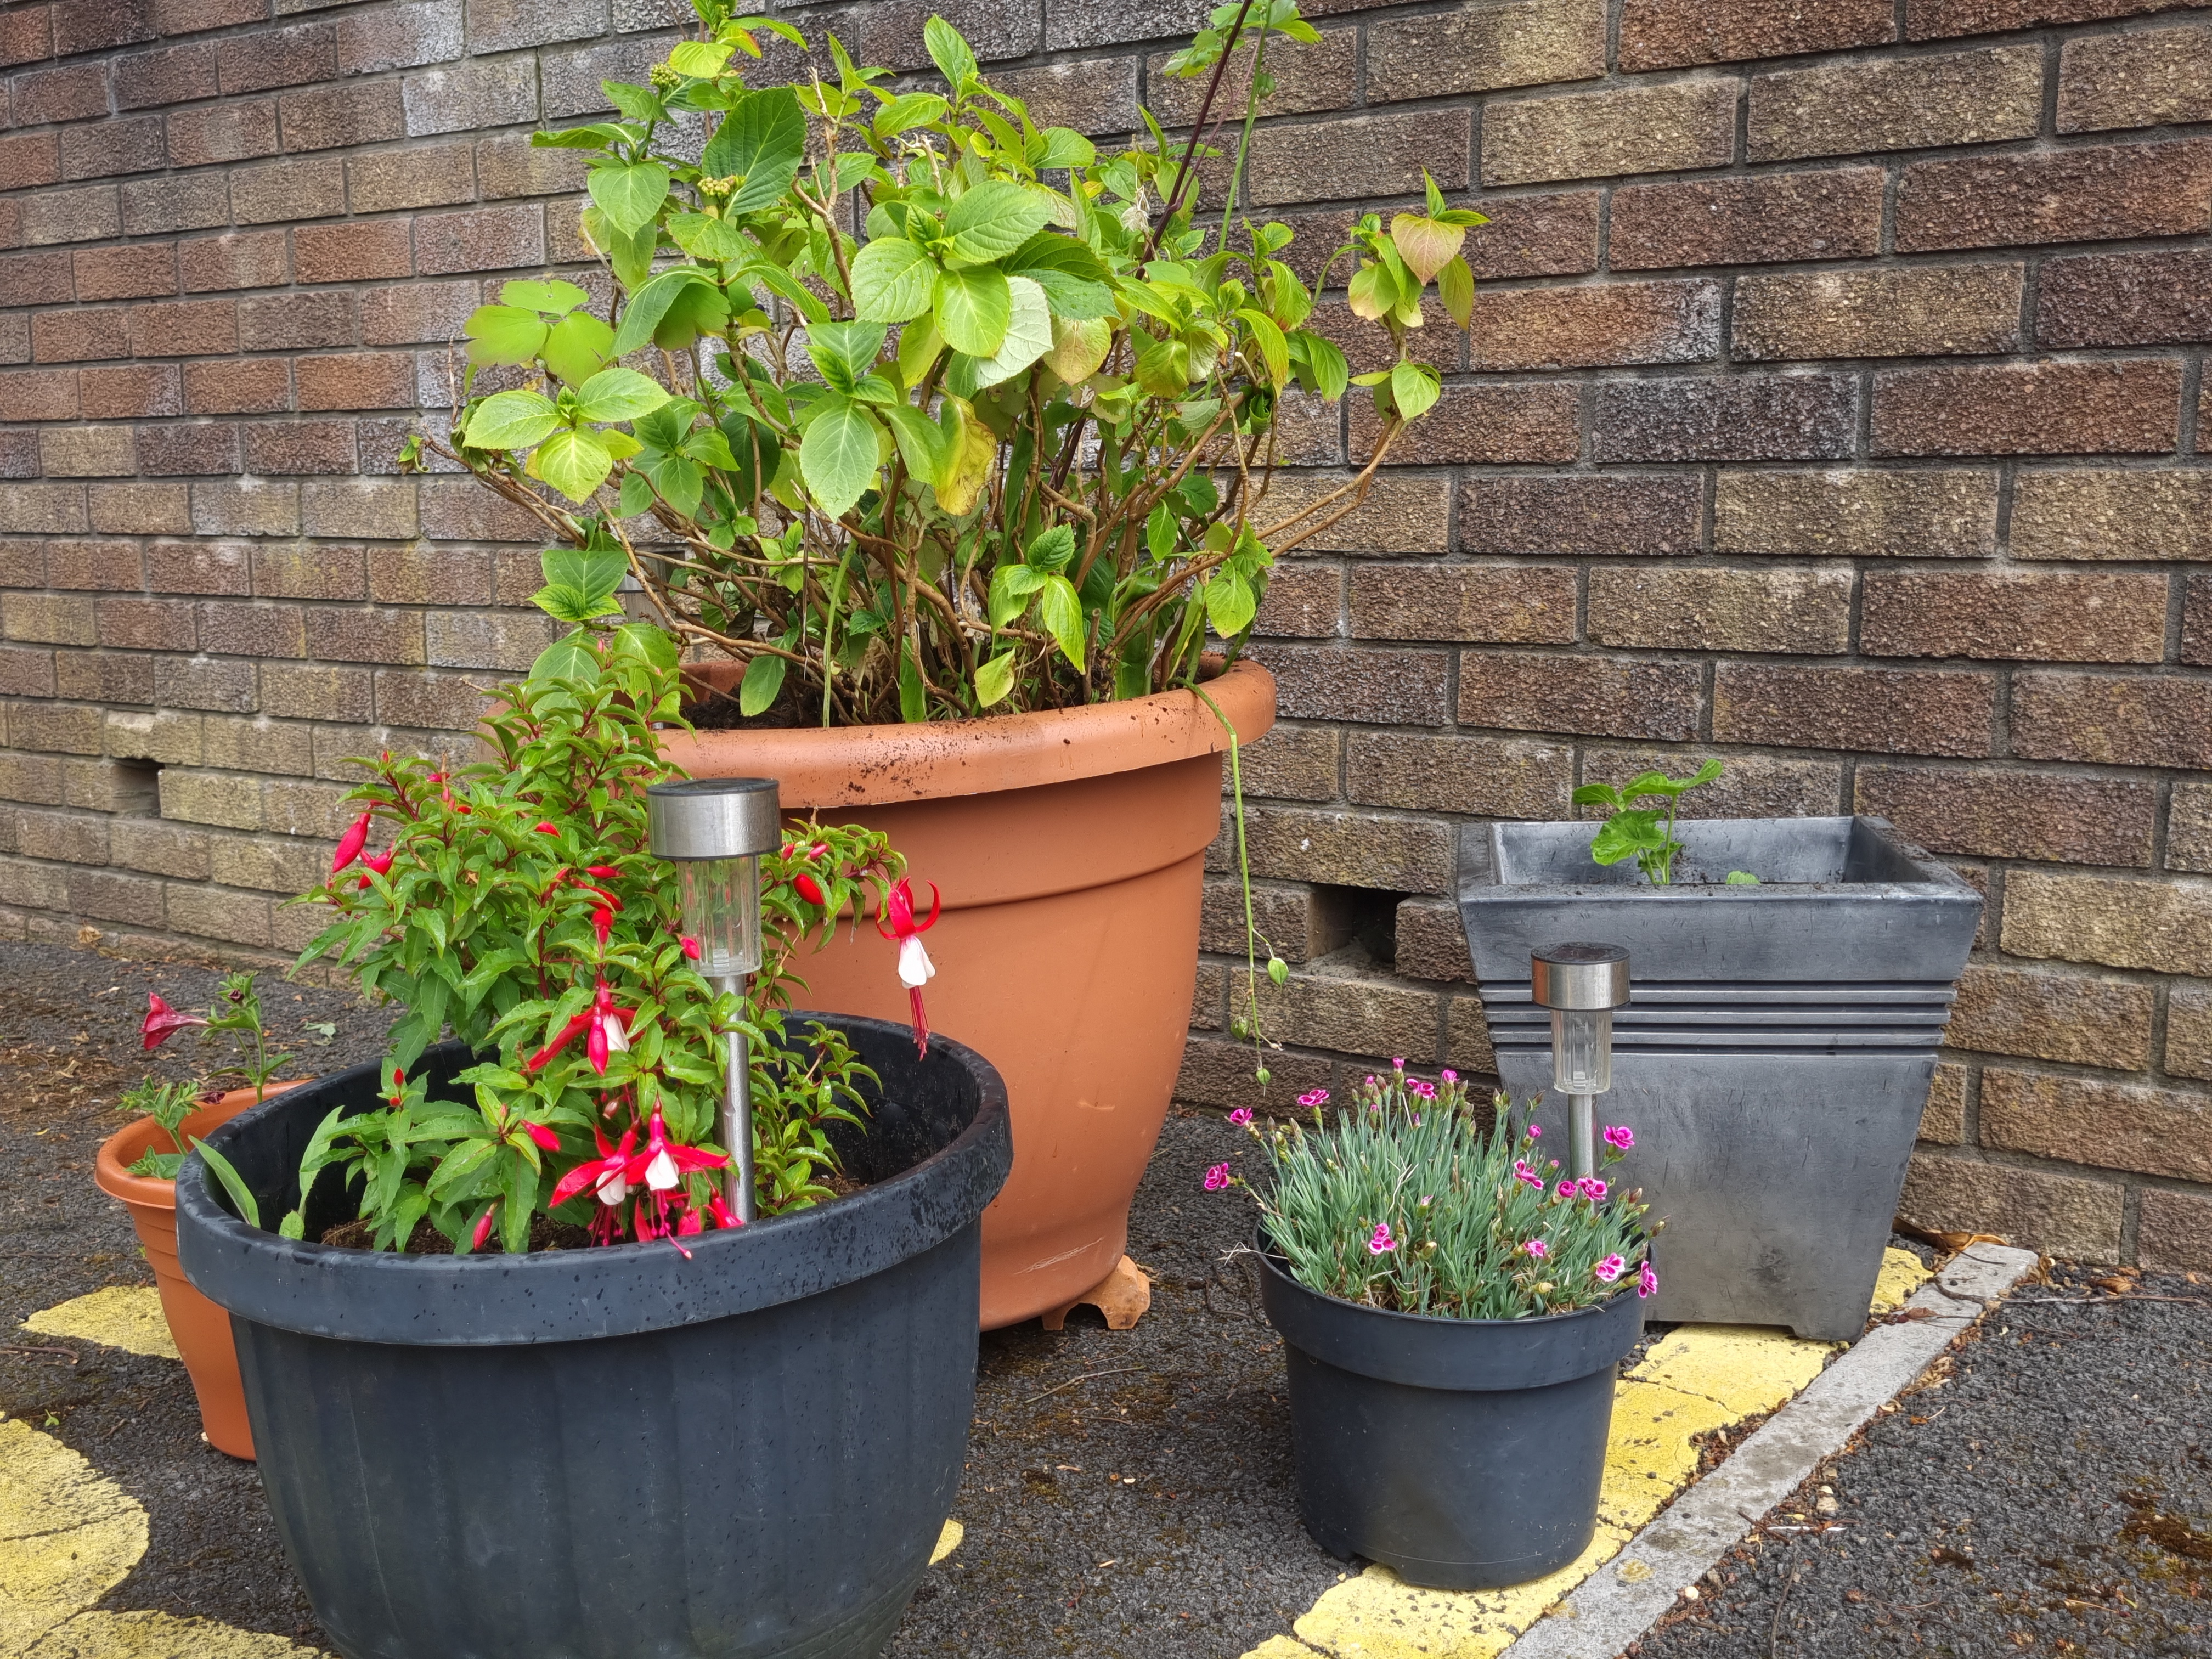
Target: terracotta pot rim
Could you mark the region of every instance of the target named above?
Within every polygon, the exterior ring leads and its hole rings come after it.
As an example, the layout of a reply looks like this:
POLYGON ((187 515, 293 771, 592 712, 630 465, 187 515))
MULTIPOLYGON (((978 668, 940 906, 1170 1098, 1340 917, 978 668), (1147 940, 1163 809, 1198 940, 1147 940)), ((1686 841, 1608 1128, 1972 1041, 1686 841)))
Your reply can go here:
MULTIPOLYGON (((156 1177, 131 1175, 126 1167, 149 1146, 158 1127, 150 1115, 132 1121, 104 1139, 97 1153, 94 1173, 96 1185, 107 1194, 128 1205, 173 1210, 174 1206, 174 1182, 156 1177)), ((206 1113, 228 1105, 242 1096, 241 1106, 252 1104, 252 1090, 247 1087, 204 1097, 200 1109, 185 1120, 186 1126, 206 1113)), ((311 1079, 298 1079, 270 1084, 262 1097, 264 1100, 311 1079)))
MULTIPOLYGON (((1178 689, 1127 701, 965 720, 855 726, 671 732, 664 738, 663 754, 696 776, 767 775, 779 780, 786 808, 866 806, 1015 790, 1108 775, 1226 751, 1230 738, 1205 701, 1188 690, 1178 689)), ((1236 728, 1238 743, 1247 744, 1270 729, 1274 719, 1275 685, 1268 670, 1243 658, 1204 686, 1236 728)), ((687 671, 703 678, 723 678, 722 665, 709 663, 687 671)))

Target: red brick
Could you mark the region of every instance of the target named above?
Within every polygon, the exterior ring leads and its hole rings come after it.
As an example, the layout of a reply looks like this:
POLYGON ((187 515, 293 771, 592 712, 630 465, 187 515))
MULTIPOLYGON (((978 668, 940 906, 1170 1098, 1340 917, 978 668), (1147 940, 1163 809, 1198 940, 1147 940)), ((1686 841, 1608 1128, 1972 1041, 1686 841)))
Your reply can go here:
POLYGON ((104 309, 40 312, 32 318, 32 337, 34 360, 42 362, 70 362, 125 357, 133 354, 125 314, 120 307, 104 309))
POLYGON ((0 257, 0 301, 11 305, 33 302, 43 295, 66 298, 71 291, 70 256, 66 251, 25 253, 0 257))
POLYGON ((257 296, 239 301, 239 344, 243 350, 297 350, 352 344, 356 335, 353 295, 347 291, 325 290, 257 296))
POLYGON ((1489 100, 1483 112, 1481 182, 1492 185, 1690 169, 1725 165, 1733 159, 1737 89, 1735 81, 1698 80, 1532 100, 1489 100))
POLYGON ((0 190, 18 190, 58 183, 61 179, 58 134, 48 131, 0 139, 0 190))
POLYGON ((2163 656, 2168 583, 2162 574, 1875 572, 1863 578, 1860 639, 1867 654, 1884 656, 1962 656, 1984 659, 2101 662, 2158 662, 2163 656))
POLYGON ((1395 732, 1352 733, 1346 767, 1349 799, 1361 805, 1492 817, 1547 818, 1565 816, 1572 784, 1572 749, 1534 739, 1439 736, 1395 732))
POLYGON ((2025 859, 2067 863, 2145 866, 2150 863, 2157 805, 2155 787, 2150 783, 2012 769, 1919 767, 1862 763, 1856 770, 1854 811, 1888 817, 1911 840, 1933 852, 1996 859, 2025 859))
POLYGON ((198 356, 236 350, 235 302, 227 299, 188 301, 131 307, 128 314, 132 355, 145 356, 198 356))
POLYGON ((256 413, 291 408, 289 365, 283 359, 255 359, 234 362, 188 363, 185 367, 185 389, 187 409, 195 415, 256 413))
MULTIPOLYGON (((1563 384, 1492 385, 1445 386, 1437 404, 1419 420, 1403 428, 1389 452, 1390 464, 1429 465, 1572 462, 1581 453, 1577 389, 1563 384)), ((1352 457, 1361 464, 1370 458, 1381 427, 1370 399, 1347 398, 1351 416, 1352 457)))
POLYGON ((2181 645, 2179 660, 2194 665, 2212 665, 2212 577, 2192 575, 2186 580, 2181 645))
POLYGON ((1476 554, 1609 555, 1690 553, 1698 548, 1703 517, 1702 482, 1691 475, 1559 477, 1476 476, 1461 488, 1458 539, 1462 549, 1476 554))
POLYGON ((1734 356, 1748 360, 1958 355, 2016 350, 2020 344, 2024 265, 1993 264, 1900 267, 1743 276, 1738 280, 1732 317, 1734 356))
POLYGON ((473 212, 426 216, 415 223, 416 262, 417 271, 425 276, 534 267, 544 260, 544 209, 533 204, 483 209, 473 212))
POLYGON ((413 357, 404 353, 361 353, 343 356, 301 358, 296 364, 300 407, 302 410, 405 408, 415 406, 413 357))
POLYGON ((1850 453, 1856 422, 1856 391, 1854 378, 1838 374, 1792 374, 1606 381, 1597 386, 1590 454, 1599 462, 1731 459, 1838 459, 1850 453))
POLYGON ((297 281, 305 283, 406 276, 412 273, 409 223, 404 221, 386 220, 324 226, 302 226, 293 233, 293 255, 297 281))
POLYGON ((183 289, 186 294, 279 286, 287 281, 289 264, 283 229, 226 234, 184 241, 177 246, 183 289))
POLYGON ((370 10, 342 17, 338 22, 337 57, 341 73, 353 76, 459 58, 464 51, 463 18, 449 3, 402 6, 370 10))
POLYGON ((2203 5, 2208 0, 1906 0, 1906 38, 1916 40, 2025 29, 2056 23, 2072 23, 2130 16, 2183 6, 2203 5))
MULTIPOLYGON (((1534 0, 1533 3, 1469 9, 1373 23, 1368 31, 1367 90, 1372 102, 1565 82, 1601 76, 1606 70, 1604 7, 1595 0, 1534 0)), ((1185 94, 1182 122, 1194 118, 1197 93, 1185 94)), ((1352 75, 1341 76, 1344 89, 1349 91, 1352 75)), ((1244 93, 1235 93, 1236 106, 1241 107, 1244 93)))
POLYGON ((1821 171, 1620 187, 1613 195, 1608 243, 1610 268, 1618 270, 1868 257, 1879 248, 1885 174, 1876 167, 1844 167, 1821 171))
POLYGON ((1784 666, 1729 661, 1716 669, 1711 734, 1718 741, 1806 748, 1978 757, 1989 755, 1996 682, 1984 674, 1929 670, 1899 671, 1845 667, 1784 666))
MULTIPOLYGON (((132 482, 93 485, 90 490, 90 526, 95 531, 110 535, 179 534, 190 532, 188 492, 183 485, 132 482)), ((146 438, 143 428, 139 434, 142 450, 146 438)))
POLYGON ((114 102, 118 110, 155 108, 215 96, 218 90, 215 48, 210 42, 132 53, 115 60, 114 102))
POLYGON ((337 74, 335 27, 325 22, 258 33, 229 37, 217 44, 218 76, 222 92, 226 96, 334 79, 337 74))
POLYGON ((1754 570, 1642 566, 1594 568, 1589 574, 1588 634, 1593 643, 1617 648, 1839 654, 1848 648, 1851 578, 1843 570, 1754 570))
POLYGON ((198 639, 192 605, 174 599, 106 599, 96 603, 100 643, 134 649, 191 651, 198 647, 198 639))
POLYGON ((173 166, 191 167, 276 155, 279 146, 276 107, 273 100, 260 99, 204 106, 173 112, 168 117, 168 149, 173 166))
POLYGON ((2138 359, 2117 362, 1918 368, 1878 374, 1875 380, 1872 435, 1873 453, 1902 455, 2160 453, 2175 447, 2179 428, 2181 365, 2164 359, 2138 359))
POLYGON ((1449 653, 1270 644, 1251 647, 1250 654, 1277 676, 1279 714, 1286 718, 1347 720, 1382 724, 1442 726, 1449 720, 1447 690, 1449 653))
POLYGON ((2032 1073, 1991 1066, 1983 1072, 1980 1126, 1985 1146, 2121 1169, 2201 1181, 2212 1180, 2212 1135, 2206 1133, 2207 1099, 2201 1094, 2130 1085, 2099 1079, 2032 1073))
POLYGON ((1473 369, 1494 371, 1709 361, 1717 355, 1720 339, 1720 284, 1714 280, 1662 283, 1629 283, 1528 289, 1486 289, 1478 295, 1470 337, 1473 369))
POLYGON ((123 232, 131 236, 167 234, 223 225, 231 217, 227 178, 211 172, 128 181, 119 187, 123 232))
POLYGON ((71 259, 76 299, 83 302, 174 295, 179 290, 173 243, 161 242, 76 252, 71 259))
POLYGON ((2194 342, 2212 338, 2212 253, 2192 252, 2093 256, 2045 261, 2039 276, 2036 324, 2038 344, 2046 347, 2106 346, 2194 342))
POLYGON ((2148 1188, 2142 1193, 2137 1235, 2137 1261, 2147 1269, 2170 1271, 2201 1270, 2212 1266, 2212 1200, 2184 1192, 2148 1188))
POLYGON ((38 434, 42 471, 48 477, 128 476, 137 471, 132 434, 128 427, 111 424, 80 426, 47 426, 38 434))
POLYGON ((105 50, 158 38, 150 0, 60 0, 52 8, 53 53, 62 57, 105 50))
POLYGON ((283 147, 289 151, 310 151, 379 142, 405 137, 406 128, 398 85, 393 82, 368 82, 313 87, 283 94, 280 106, 283 147))
POLYGON ((11 82, 14 122, 20 126, 42 125, 106 115, 109 110, 107 66, 104 62, 27 72, 15 77, 11 82))
POLYGON ((1994 470, 1992 469, 1723 470, 1716 481, 1714 550, 1790 556, 1988 557, 1997 551, 1998 477, 1994 470))
POLYGON ((472 145, 465 143, 371 152, 349 158, 346 162, 349 199, 354 212, 362 213, 451 204, 470 201, 475 195, 472 145))
POLYGON ((1671 0, 1626 0, 1620 24, 1620 65, 1625 70, 1641 70, 1783 56, 1885 43, 1895 38, 1894 8, 1890 0, 1820 0, 1820 3, 1778 5, 1771 0, 1705 0, 1692 7, 1671 0))
POLYGON ((209 476, 234 472, 238 467, 238 442, 234 427, 201 421, 173 425, 142 427, 137 430, 137 447, 141 471, 150 477, 209 476))
POLYGON ((2068 40, 2062 48, 2057 127, 2063 133, 2201 122, 2212 118, 2212 29, 2187 27, 2082 37, 2068 40))
POLYGON ((74 591, 137 592, 143 585, 143 562, 136 541, 100 538, 55 539, 46 544, 44 562, 48 585, 74 591))
POLYGON ((1576 639, 1576 578, 1572 568, 1489 565, 1433 565, 1391 562, 1357 568, 1352 573, 1350 596, 1351 629, 1353 638, 1504 643, 1571 644, 1576 639))
MULTIPOLYGON (((152 0, 152 15, 159 34, 170 37, 264 21, 269 15, 268 0, 152 0)), ((279 15, 303 9, 299 0, 287 0, 276 8, 279 15)))
POLYGON ((167 161, 161 118, 154 115, 66 128, 61 135, 61 168, 64 178, 71 181, 160 170, 167 161))
POLYGON ((73 419, 79 414, 76 369, 21 369, 0 374, 0 422, 22 422, 73 419))
POLYGON ((2212 681, 2161 675, 2112 675, 2022 671, 2014 674, 2009 726, 2012 751, 2023 758, 2212 770, 2212 681))
POLYGON ((21 236, 24 245, 35 246, 100 240, 118 234, 121 225, 118 192, 115 186, 104 185, 52 191, 20 198, 21 236))
POLYGON ((263 598, 359 600, 368 597, 363 555, 359 548, 333 548, 303 542, 256 548, 253 561, 255 592, 263 598))
POLYGON ((1701 703, 1701 670, 1692 665, 1539 652, 1492 653, 1462 652, 1457 717, 1460 726, 1681 741, 1696 737, 1701 703))
POLYGON ((93 420, 173 416, 183 413, 180 378, 177 366, 168 364, 131 364, 123 366, 87 368, 80 372, 80 394, 85 415, 93 420))
POLYGON ((0 68, 41 61, 53 55, 49 8, 42 5, 20 6, 0 15, 0 68))
POLYGON ((147 548, 149 586, 154 592, 163 593, 250 595, 251 590, 251 552, 247 544, 198 539, 187 541, 155 541, 147 548))
POLYGON ((252 423, 244 428, 246 466, 252 472, 275 475, 327 474, 352 472, 357 462, 354 423, 342 421, 289 421, 252 423))
MULTIPOLYGON (((305 640, 304 615, 300 606, 209 601, 196 607, 202 650, 212 654, 264 658, 300 658, 308 654, 305 640)), ((255 769, 270 769, 265 763, 255 769)))
POLYGON ((2051 152, 2011 153, 1918 163, 1905 168, 1898 192, 1894 246, 1902 252, 2198 234, 2212 228, 2212 143, 2195 140, 2154 144, 2079 147, 2051 152))
POLYGON ((1747 131, 1749 160, 1759 161, 1994 142, 2035 137, 2041 118, 2042 50, 2032 45, 1938 55, 1836 60, 1799 70, 1756 76, 1751 81, 1747 131))
POLYGON ((237 169, 229 175, 234 216, 240 224, 282 223, 342 215, 347 210, 343 163, 337 157, 308 157, 237 169))

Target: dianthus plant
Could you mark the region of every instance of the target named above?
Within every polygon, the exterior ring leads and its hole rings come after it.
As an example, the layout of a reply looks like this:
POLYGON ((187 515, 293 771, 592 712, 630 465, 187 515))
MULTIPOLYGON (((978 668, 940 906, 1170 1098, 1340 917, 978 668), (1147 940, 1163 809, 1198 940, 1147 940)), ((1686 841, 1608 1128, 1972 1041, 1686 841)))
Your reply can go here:
POLYGON ((533 143, 576 152, 590 168, 582 234, 605 261, 613 301, 603 319, 573 283, 516 281, 468 319, 470 377, 443 453, 578 546, 620 544, 668 627, 744 664, 738 701, 748 715, 781 701, 823 726, 959 718, 1135 697, 1196 680, 1211 629, 1233 657, 1251 630, 1273 562, 1355 510, 1404 426, 1436 404, 1439 379, 1409 344, 1430 292, 1463 329, 1474 297, 1462 240, 1484 217, 1428 186, 1418 209, 1358 218, 1329 262, 1346 277, 1348 308, 1372 329, 1373 370, 1358 375, 1313 319, 1315 299, 1287 259, 1292 228, 1236 213, 1268 50, 1318 39, 1293 0, 1238 0, 1167 71, 1207 85, 1188 137, 1171 139, 1148 114, 1146 143, 1109 155, 1070 128, 1037 125, 1021 100, 985 79, 967 42, 941 17, 924 31, 938 84, 899 88, 885 70, 856 66, 834 36, 798 84, 748 87, 742 72, 768 31, 804 46, 787 23, 732 16, 729 0, 692 0, 704 38, 678 41, 643 84, 605 83, 619 118, 536 135, 533 143), (1274 488, 1284 408, 1302 395, 1330 401, 1365 386, 1377 413, 1372 451, 1357 475, 1274 488), (1236 54, 1250 59, 1243 125, 1218 224, 1197 212, 1224 69, 1236 54), (495 368, 505 387, 481 394, 477 370, 495 368))
MULTIPOLYGON (((1322 1293, 1396 1312, 1469 1319, 1509 1319, 1589 1308, 1632 1287, 1646 1297, 1656 1289, 1640 1191, 1620 1192, 1601 1176, 1571 1182, 1541 1150, 1540 1128, 1529 1122, 1516 1130, 1506 1097, 1495 1096, 1493 1124, 1486 1131, 1468 1108, 1466 1085, 1447 1069, 1437 1084, 1407 1076, 1401 1065, 1385 1076, 1369 1076, 1333 1123, 1323 1116, 1328 1092, 1318 1089, 1299 1098, 1312 1112, 1312 1127, 1293 1120, 1262 1129, 1246 1110, 1234 1114, 1265 1147, 1273 1177, 1265 1188, 1249 1186, 1262 1213, 1265 1233, 1298 1283, 1322 1293)), ((1605 1130, 1603 1164, 1616 1164, 1634 1139, 1626 1127, 1605 1130)), ((1248 1184, 1224 1163, 1206 1173, 1209 1190, 1248 1184)))
POLYGON ((401 1249, 424 1218, 460 1249, 527 1249, 535 1217, 585 1224, 599 1243, 682 1236, 736 1222, 718 1193, 727 1149, 714 1143, 728 1032, 750 1036, 758 1207, 767 1215, 830 1197, 832 1122, 857 1122, 869 1073, 840 1036, 816 1023, 804 1035, 785 1032, 795 951, 844 912, 880 908, 903 865, 879 833, 810 824, 761 863, 765 963, 745 997, 717 994, 693 965, 697 944, 682 936, 675 882, 648 849, 644 787, 680 775, 659 756, 654 723, 681 724, 676 645, 656 628, 623 622, 611 599, 622 560, 549 554, 544 608, 582 623, 520 684, 501 686, 482 725, 491 759, 461 766, 382 754, 351 799, 364 809, 340 841, 327 883, 307 898, 337 913, 301 962, 332 955, 362 990, 405 1007, 382 1066, 385 1105, 349 1117, 335 1109, 317 1131, 301 1164, 300 1203, 282 1230, 300 1237, 307 1192, 331 1164, 363 1183, 360 1208, 379 1249, 401 1249), (447 1029, 481 1057, 459 1076, 462 1100, 432 1099, 410 1068, 447 1029))

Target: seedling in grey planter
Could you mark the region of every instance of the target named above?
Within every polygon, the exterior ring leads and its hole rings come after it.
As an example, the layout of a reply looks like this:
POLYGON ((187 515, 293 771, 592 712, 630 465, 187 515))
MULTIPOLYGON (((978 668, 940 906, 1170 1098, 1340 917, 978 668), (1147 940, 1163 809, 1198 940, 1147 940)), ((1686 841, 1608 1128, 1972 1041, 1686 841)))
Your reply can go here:
MULTIPOLYGON (((1668 1224, 1668 1283, 1650 1310, 1654 1319, 1788 1325, 1808 1338, 1854 1338, 1863 1328, 1960 971, 1978 926, 1981 901, 1972 887, 1875 817, 1672 821, 1664 884, 1627 860, 1600 861, 1586 822, 1469 824, 1460 840, 1459 900, 1503 1085, 1522 1099, 1554 1083, 1549 1013, 1533 995, 1530 956, 1561 939, 1607 939, 1633 955, 1632 1003, 1613 1014, 1611 1115, 1638 1124, 1640 1140, 1623 1171, 1668 1224), (1757 872, 1758 884, 1726 881, 1738 869, 1757 872)), ((1567 1127, 1555 1097, 1536 1114, 1547 1129, 1567 1127)))

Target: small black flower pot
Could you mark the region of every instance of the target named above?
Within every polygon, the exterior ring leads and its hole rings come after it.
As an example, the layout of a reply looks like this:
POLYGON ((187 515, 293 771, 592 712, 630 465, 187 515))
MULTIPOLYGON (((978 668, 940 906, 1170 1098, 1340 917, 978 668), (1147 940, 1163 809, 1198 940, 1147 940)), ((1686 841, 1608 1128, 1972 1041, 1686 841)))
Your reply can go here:
POLYGON ((1462 1320, 1393 1313, 1318 1293, 1298 1284, 1263 1234, 1261 1242, 1262 1305, 1285 1342, 1301 1516, 1314 1540, 1340 1559, 1358 1556, 1391 1566, 1408 1583, 1447 1589, 1491 1589, 1539 1578, 1574 1561, 1594 1537, 1618 1362, 1639 1340, 1643 1305, 1631 1285, 1596 1308, 1519 1320, 1462 1320))
MULTIPOLYGON (((869 1659, 886 1644, 927 1563, 959 1484, 973 1405, 981 1212, 1005 1181, 1012 1156, 1005 1092, 996 1071, 971 1050, 939 1036, 920 1061, 906 1027, 829 1015, 882 1080, 868 1126, 840 1150, 866 1190, 816 1209, 685 1239, 689 1261, 665 1242, 520 1255, 410 1256, 334 1249, 246 1226, 194 1158, 177 1181, 180 1261, 191 1282, 231 1314, 264 1486, 285 1551, 333 1645, 349 1659, 869 1659)), ((239 1170, 267 1219, 294 1204, 299 1155, 331 1107, 375 1108, 378 1068, 366 1066, 276 1097, 209 1137, 239 1170)), ((350 1214, 355 1198, 319 1188, 308 1236, 350 1214)), ((424 1056, 434 1087, 470 1062, 459 1043, 424 1056)))

